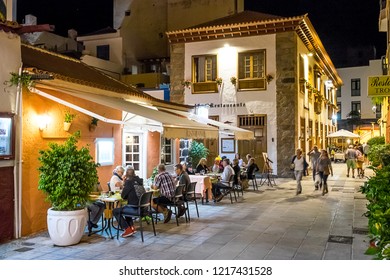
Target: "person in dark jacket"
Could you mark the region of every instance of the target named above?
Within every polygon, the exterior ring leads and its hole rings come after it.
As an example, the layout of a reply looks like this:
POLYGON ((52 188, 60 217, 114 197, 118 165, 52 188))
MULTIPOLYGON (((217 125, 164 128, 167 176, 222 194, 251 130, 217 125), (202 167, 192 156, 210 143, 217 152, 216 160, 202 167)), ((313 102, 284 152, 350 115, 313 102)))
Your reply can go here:
POLYGON ((247 174, 247 178, 250 179, 254 179, 253 177, 255 172, 259 171, 259 168, 255 162, 254 158, 250 158, 248 163, 246 172, 247 174))
POLYGON ((133 215, 138 214, 138 209, 129 205, 138 205, 139 199, 144 192, 145 194, 145 190, 143 186, 143 179, 139 178, 135 173, 133 166, 126 166, 126 172, 124 186, 122 191, 121 196, 124 200, 127 200, 128 204, 120 208, 114 208, 113 213, 121 228, 124 229, 124 233, 120 236, 124 237, 128 237, 132 235, 136 232, 134 227, 132 218, 130 217, 123 218, 120 214, 121 212, 126 215, 133 215))

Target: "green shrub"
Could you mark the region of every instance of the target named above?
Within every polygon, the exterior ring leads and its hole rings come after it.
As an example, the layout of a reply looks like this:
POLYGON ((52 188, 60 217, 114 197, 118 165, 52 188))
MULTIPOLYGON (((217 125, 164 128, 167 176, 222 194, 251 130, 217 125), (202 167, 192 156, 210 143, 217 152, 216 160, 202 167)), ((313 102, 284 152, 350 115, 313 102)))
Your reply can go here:
POLYGON ((81 133, 78 131, 67 139, 63 144, 49 143, 49 149, 39 151, 39 159, 41 165, 38 169, 40 173, 39 178, 38 189, 43 191, 47 196, 47 200, 51 202, 53 209, 65 211, 81 209, 85 207, 91 192, 98 182, 97 168, 99 165, 94 162, 93 158, 90 154, 88 147, 77 148, 77 143, 81 133))
POLYGON ((381 166, 388 165, 390 164, 390 144, 379 144, 370 146, 368 154, 368 158, 370 162, 371 160, 371 165, 375 167, 381 166))
POLYGON ((192 141, 189 150, 189 155, 193 167, 197 167, 196 166, 201 158, 207 158, 208 154, 209 154, 209 150, 205 147, 203 143, 200 143, 196 141, 192 141))
POLYGON ((386 259, 390 258, 390 166, 388 165, 379 169, 377 168, 373 168, 375 172, 375 176, 370 178, 361 188, 361 192, 366 195, 368 202, 367 207, 368 211, 364 214, 368 219, 369 234, 375 242, 376 240, 376 247, 370 247, 366 253, 369 254, 376 255, 378 259, 386 259))
POLYGON ((380 145, 385 144, 385 137, 383 136, 376 136, 378 137, 374 137, 368 140, 367 143, 370 147, 377 145, 380 145))

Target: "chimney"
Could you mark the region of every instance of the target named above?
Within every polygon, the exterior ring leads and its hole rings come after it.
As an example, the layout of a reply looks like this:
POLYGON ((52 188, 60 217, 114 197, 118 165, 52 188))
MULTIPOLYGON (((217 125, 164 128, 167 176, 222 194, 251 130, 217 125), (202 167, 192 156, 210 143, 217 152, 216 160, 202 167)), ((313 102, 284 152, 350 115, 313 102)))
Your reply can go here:
POLYGON ((76 39, 78 35, 77 31, 74 29, 69 29, 68 32, 68 38, 70 38, 74 40, 76 40, 76 39))

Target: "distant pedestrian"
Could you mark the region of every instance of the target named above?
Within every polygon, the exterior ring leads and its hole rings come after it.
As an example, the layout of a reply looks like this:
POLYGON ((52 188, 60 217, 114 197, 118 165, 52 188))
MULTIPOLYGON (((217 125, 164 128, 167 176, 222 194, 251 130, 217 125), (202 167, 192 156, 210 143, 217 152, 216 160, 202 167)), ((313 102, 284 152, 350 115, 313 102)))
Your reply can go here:
POLYGON ((294 174, 296 179, 297 185, 296 195, 298 195, 302 193, 302 187, 301 182, 303 174, 307 171, 306 170, 307 163, 305 158, 302 154, 302 150, 298 148, 296 151, 296 155, 293 156, 291 163, 294 164, 294 174))
POLYGON ((353 147, 353 145, 349 145, 349 147, 346 152, 345 155, 346 155, 347 173, 347 177, 349 177, 350 171, 351 168, 352 170, 352 178, 355 178, 354 173, 355 175, 356 164, 356 160, 357 156, 356 155, 356 151, 353 147))
POLYGON ((320 156, 321 156, 321 152, 319 151, 317 146, 315 145, 307 154, 310 158, 310 159, 312 166, 312 173, 313 180, 315 183, 315 190, 318 190, 319 186, 317 181, 315 179, 316 172, 317 166, 317 162, 320 156))
POLYGON ((322 194, 323 195, 324 195, 328 192, 327 179, 329 175, 333 176, 333 171, 331 163, 331 161, 326 150, 321 150, 321 154, 317 162, 317 170, 321 179, 321 183, 323 187, 322 194))
POLYGON ((363 153, 366 165, 368 162, 368 154, 370 147, 367 143, 364 142, 362 146, 363 148, 363 153))

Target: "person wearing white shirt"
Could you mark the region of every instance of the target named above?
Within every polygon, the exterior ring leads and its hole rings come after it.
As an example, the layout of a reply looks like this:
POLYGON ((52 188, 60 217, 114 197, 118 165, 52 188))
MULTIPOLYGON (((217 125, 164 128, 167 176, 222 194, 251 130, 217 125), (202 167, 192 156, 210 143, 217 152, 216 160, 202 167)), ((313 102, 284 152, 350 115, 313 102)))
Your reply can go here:
POLYGON ((110 180, 110 190, 113 191, 121 190, 123 187, 123 181, 124 169, 122 166, 118 166, 114 169, 113 174, 113 175, 110 180))
POLYGON ((224 168, 222 173, 221 174, 221 180, 217 183, 213 183, 212 191, 213 191, 214 198, 214 202, 218 202, 221 201, 224 195, 222 194, 220 189, 222 188, 226 188, 226 186, 229 186, 229 181, 231 176, 235 174, 234 170, 233 169, 230 165, 230 163, 229 159, 225 158, 222 163, 222 164, 224 168))

